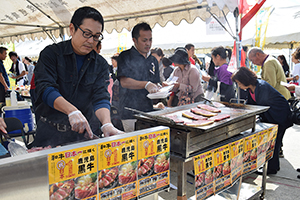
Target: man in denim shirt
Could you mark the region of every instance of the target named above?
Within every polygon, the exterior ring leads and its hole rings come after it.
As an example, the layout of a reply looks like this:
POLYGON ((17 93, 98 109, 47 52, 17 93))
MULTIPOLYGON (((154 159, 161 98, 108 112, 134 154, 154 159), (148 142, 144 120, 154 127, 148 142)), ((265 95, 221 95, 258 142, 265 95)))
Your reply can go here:
POLYGON ((35 79, 37 99, 36 104, 36 113, 40 118, 37 123, 37 134, 33 146, 45 146, 49 145, 54 146, 79 141, 87 137, 93 138, 93 131, 100 129, 95 122, 97 117, 102 124, 101 130, 105 136, 115 135, 121 132, 111 124, 110 115, 110 96, 107 90, 108 80, 107 61, 93 50, 98 41, 102 39, 102 34, 104 22, 102 16, 96 9, 89 7, 83 7, 76 10, 72 18, 69 26, 72 39, 48 46, 41 52, 35 71, 35 79))

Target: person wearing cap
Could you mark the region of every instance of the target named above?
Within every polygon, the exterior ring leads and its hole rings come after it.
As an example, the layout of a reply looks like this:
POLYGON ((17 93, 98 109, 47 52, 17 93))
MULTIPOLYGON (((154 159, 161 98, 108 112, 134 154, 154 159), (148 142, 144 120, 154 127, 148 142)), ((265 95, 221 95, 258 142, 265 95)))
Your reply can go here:
POLYGON ((112 125, 110 115, 110 95, 107 90, 109 74, 108 75, 107 61, 93 50, 102 36, 102 32, 104 28, 104 21, 102 16, 99 11, 94 8, 86 6, 78 8, 73 15, 69 26, 71 39, 47 46, 40 54, 38 62, 34 72, 35 76, 35 91, 37 96, 36 105, 36 114, 40 117, 37 123, 37 127, 36 136, 32 146, 44 147, 49 145, 54 146, 72 143, 94 138, 94 134, 100 134, 100 120, 102 133, 106 137, 123 133, 112 125))
POLYGON ((134 109, 145 112, 153 111, 153 101, 147 97, 148 94, 157 92, 159 89, 158 83, 160 82, 158 61, 155 57, 151 55, 150 49, 152 44, 152 30, 148 23, 143 22, 134 26, 132 33, 132 37, 134 45, 131 49, 124 51, 119 55, 118 62, 118 66, 117 77, 120 82, 119 94, 120 98, 119 105, 119 109, 123 125, 125 132, 135 131, 134 130, 136 120, 134 116, 135 113, 129 110, 125 109, 125 107, 133 108, 134 109))
POLYGON ((24 61, 23 63, 27 65, 28 72, 27 77, 29 83, 31 83, 31 81, 33 74, 35 66, 32 64, 31 65, 32 61, 30 58, 26 57, 25 56, 24 61))
MULTIPOLYGON (((195 66, 190 63, 188 54, 185 48, 181 47, 180 47, 175 50, 175 51, 173 55, 168 58, 174 63, 175 67, 175 68, 169 79, 173 78, 174 77, 178 77, 177 81, 174 85, 172 91, 175 92, 178 99, 187 91, 191 92, 190 96, 193 100, 194 102, 198 102, 202 100, 201 96, 202 97, 204 97, 203 90, 200 77, 200 74, 198 70, 195 66)), ((169 85, 167 81, 163 83, 163 86, 168 85, 169 85)))

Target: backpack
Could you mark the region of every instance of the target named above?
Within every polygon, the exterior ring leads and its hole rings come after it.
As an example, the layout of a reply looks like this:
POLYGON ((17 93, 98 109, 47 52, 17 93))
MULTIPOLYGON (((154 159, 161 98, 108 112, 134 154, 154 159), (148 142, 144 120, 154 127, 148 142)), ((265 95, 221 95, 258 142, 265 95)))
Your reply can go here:
POLYGON ((290 106, 292 114, 291 113, 290 120, 295 124, 300 125, 300 99, 295 99, 292 101, 290 101, 290 106))

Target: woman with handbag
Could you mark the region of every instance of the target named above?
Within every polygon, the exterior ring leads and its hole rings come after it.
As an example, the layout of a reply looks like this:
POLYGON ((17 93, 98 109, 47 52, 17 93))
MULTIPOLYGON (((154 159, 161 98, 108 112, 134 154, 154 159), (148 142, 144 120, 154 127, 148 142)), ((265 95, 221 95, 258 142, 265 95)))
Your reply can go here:
POLYGON ((249 69, 245 67, 241 67, 232 75, 232 80, 237 83, 239 87, 243 90, 247 90, 247 104, 267 106, 271 107, 265 112, 260 115, 261 121, 269 123, 278 124, 278 130, 273 157, 273 158, 268 161, 268 167, 267 174, 276 174, 280 170, 279 159, 279 153, 282 142, 282 139, 287 128, 291 127, 294 123, 290 120, 291 112, 290 107, 288 101, 275 89, 268 83, 266 81, 257 79, 256 74, 249 69))
POLYGON ((196 66, 192 65, 189 60, 188 54, 185 48, 181 47, 180 47, 175 50, 175 53, 171 56, 169 58, 174 64, 176 66, 173 72, 170 76, 168 80, 165 82, 163 82, 163 86, 171 85, 167 82, 174 77, 178 77, 177 81, 174 85, 172 92, 175 92, 177 97, 178 97, 178 101, 177 105, 183 105, 192 103, 197 102, 202 100, 201 97, 204 97, 203 90, 200 77, 200 74, 196 66))

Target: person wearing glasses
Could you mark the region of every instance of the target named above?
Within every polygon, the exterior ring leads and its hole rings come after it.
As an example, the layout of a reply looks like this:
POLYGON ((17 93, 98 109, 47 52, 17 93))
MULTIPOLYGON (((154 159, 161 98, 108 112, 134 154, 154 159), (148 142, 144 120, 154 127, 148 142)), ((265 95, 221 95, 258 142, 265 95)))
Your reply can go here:
POLYGON ((37 123, 37 131, 33 146, 55 146, 93 138, 94 134, 99 130, 100 126, 99 121, 102 123, 101 130, 104 136, 109 136, 123 133, 112 125, 110 117, 110 96, 107 90, 108 80, 109 76, 107 66, 107 61, 93 50, 97 44, 102 38, 102 33, 104 26, 104 21, 102 15, 95 9, 91 7, 82 7, 77 9, 72 17, 69 28, 72 39, 47 46, 40 54, 38 62, 35 71, 35 81, 37 98, 36 103, 36 113, 40 118, 37 123))

